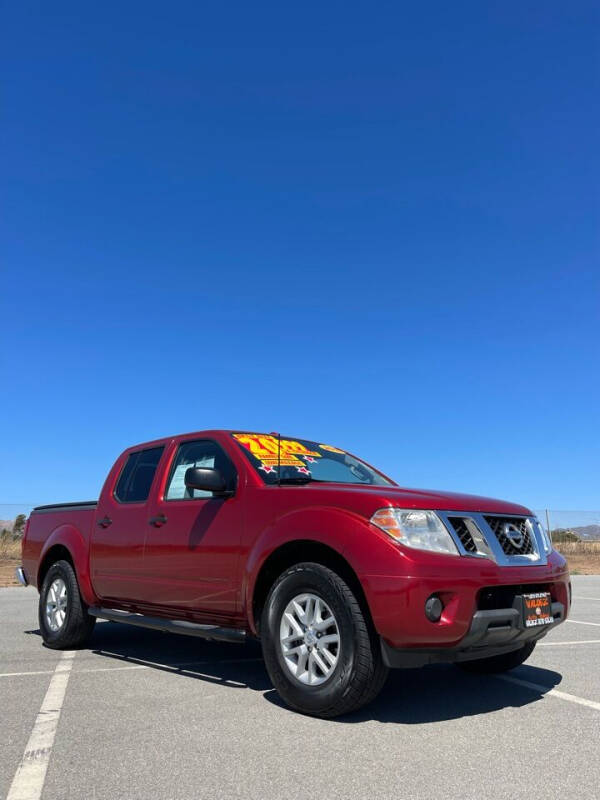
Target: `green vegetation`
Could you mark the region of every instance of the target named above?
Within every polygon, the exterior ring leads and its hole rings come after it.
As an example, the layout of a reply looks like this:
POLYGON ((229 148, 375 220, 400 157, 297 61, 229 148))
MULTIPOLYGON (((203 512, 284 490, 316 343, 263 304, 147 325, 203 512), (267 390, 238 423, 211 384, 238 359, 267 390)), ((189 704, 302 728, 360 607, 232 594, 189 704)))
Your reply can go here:
POLYGON ((577 542, 581 541, 580 537, 575 533, 569 529, 558 528, 551 531, 551 539, 553 544, 561 544, 566 543, 577 542))
POLYGON ((9 521, 4 521, 0 535, 0 560, 13 559, 19 559, 21 552, 21 542, 24 530, 26 520, 26 516, 21 514, 12 523, 9 521))
POLYGON ((21 543, 27 518, 25 514, 19 514, 12 523, 7 520, 3 521, 0 533, 0 559, 14 559, 20 557, 21 547, 21 543))

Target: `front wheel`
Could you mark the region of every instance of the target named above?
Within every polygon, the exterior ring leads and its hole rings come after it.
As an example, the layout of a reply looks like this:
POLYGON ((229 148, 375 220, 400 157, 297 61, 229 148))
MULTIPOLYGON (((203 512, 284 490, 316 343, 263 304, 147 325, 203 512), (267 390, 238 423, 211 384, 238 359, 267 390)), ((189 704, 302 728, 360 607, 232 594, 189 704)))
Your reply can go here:
POLYGON ((383 686, 388 672, 382 661, 378 640, 357 599, 346 583, 332 570, 316 563, 302 563, 293 566, 280 576, 270 591, 263 611, 261 623, 261 643, 268 673, 281 698, 292 708, 303 713, 324 718, 332 718, 355 710, 373 700, 383 686))
POLYGON ((531 642, 526 644, 520 649, 503 654, 486 658, 471 660, 458 663, 463 670, 474 673, 485 674, 501 673, 510 670, 519 666, 527 660, 535 648, 535 642, 531 642))
POLYGON ((47 647, 55 649, 68 649, 80 647, 87 642, 95 624, 95 618, 88 615, 86 607, 81 597, 74 569, 68 561, 61 560, 51 566, 45 576, 39 598, 39 625, 43 640, 47 647))

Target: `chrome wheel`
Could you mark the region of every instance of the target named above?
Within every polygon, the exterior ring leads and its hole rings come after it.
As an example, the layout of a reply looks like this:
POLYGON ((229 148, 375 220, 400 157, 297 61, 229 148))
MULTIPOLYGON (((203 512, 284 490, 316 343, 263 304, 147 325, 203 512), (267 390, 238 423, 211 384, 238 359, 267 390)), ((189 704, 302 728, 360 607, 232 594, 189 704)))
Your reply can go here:
POLYGON ((305 593, 294 597, 288 604, 283 613, 280 625, 280 646, 284 661, 291 675, 303 684, 314 686, 322 684, 330 677, 338 662, 340 653, 340 635, 338 625, 333 613, 327 604, 317 595, 305 593))
POLYGON ((46 595, 45 610, 46 621, 51 631, 56 632, 60 630, 65 621, 68 601, 66 584, 62 578, 56 578, 52 583, 49 588, 46 595))

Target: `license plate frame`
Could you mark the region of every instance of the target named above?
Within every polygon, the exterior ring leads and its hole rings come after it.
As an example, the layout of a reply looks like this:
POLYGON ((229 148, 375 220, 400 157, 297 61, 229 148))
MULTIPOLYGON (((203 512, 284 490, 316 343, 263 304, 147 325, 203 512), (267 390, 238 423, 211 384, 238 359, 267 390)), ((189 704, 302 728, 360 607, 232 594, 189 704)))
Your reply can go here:
POLYGON ((524 628, 529 629, 536 627, 544 627, 554 623, 554 619, 551 608, 552 602, 550 592, 534 592, 521 595, 522 607, 522 620, 524 628))

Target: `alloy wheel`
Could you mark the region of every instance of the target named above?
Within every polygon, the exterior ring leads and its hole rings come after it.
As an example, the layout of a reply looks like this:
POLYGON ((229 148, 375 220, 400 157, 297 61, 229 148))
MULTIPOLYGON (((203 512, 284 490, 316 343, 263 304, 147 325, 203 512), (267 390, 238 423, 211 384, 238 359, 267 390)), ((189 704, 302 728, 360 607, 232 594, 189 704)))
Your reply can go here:
POLYGON ((66 584, 62 578, 56 578, 51 584, 46 595, 45 612, 47 624, 51 631, 58 632, 62 627, 65 621, 67 610, 68 600, 66 584))
POLYGON ((316 686, 322 684, 330 678, 339 660, 341 641, 338 624, 332 611, 325 601, 315 594, 303 593, 293 598, 287 605, 282 616, 280 626, 280 647, 284 662, 291 675, 302 684, 316 686))

